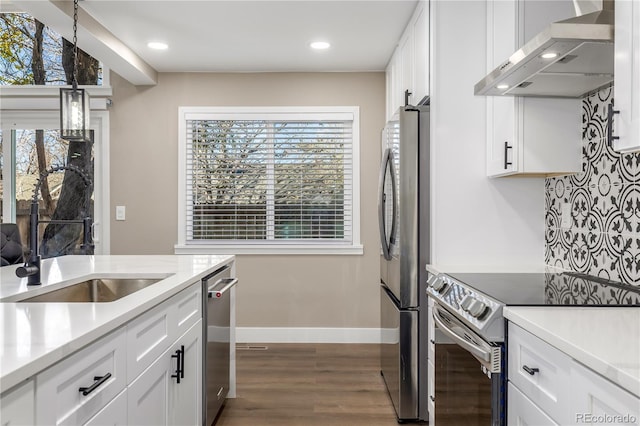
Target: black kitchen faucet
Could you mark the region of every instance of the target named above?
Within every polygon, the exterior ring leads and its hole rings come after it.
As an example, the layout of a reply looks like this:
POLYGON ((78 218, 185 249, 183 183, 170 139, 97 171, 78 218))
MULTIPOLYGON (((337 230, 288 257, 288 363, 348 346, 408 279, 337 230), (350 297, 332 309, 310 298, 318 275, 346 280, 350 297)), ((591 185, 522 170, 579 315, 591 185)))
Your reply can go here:
POLYGON ((90 187, 92 182, 89 176, 79 168, 71 165, 64 166, 55 166, 41 173, 35 185, 34 194, 31 202, 30 211, 30 221, 29 236, 30 252, 24 265, 16 269, 16 275, 21 278, 28 277, 27 285, 41 285, 41 266, 40 268, 41 257, 38 253, 38 227, 40 223, 65 224, 75 223, 78 224, 83 224, 83 241, 81 245, 82 250, 86 250, 94 247, 91 237, 92 219, 88 215, 82 219, 76 220, 55 220, 43 221, 39 220, 39 215, 38 194, 43 181, 51 173, 66 170, 70 171, 79 175, 82 179, 86 187, 90 187))

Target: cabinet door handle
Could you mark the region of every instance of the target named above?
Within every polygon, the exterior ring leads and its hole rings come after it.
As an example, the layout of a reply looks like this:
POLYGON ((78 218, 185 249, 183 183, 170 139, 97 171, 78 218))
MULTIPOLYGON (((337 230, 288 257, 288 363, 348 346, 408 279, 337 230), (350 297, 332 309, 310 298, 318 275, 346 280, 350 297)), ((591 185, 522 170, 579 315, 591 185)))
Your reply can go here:
POLYGON ((181 349, 180 350, 181 354, 180 361, 180 374, 182 379, 184 379, 184 375, 185 367, 184 363, 185 361, 185 356, 184 345, 181 345, 181 349))
POLYGON ((430 397, 429 395, 430 400, 433 402, 435 402, 435 398, 432 394, 430 397))
POLYGON ((613 141, 619 139, 619 136, 613 136, 613 116, 621 112, 618 110, 614 110, 613 100, 612 102, 608 104, 607 127, 607 141, 609 146, 613 146, 613 141))
POLYGON ((523 365, 522 369, 526 372, 531 375, 534 375, 539 372, 539 369, 537 368, 533 368, 526 366, 528 365, 523 365))
POLYGON ((403 106, 408 106, 409 104, 409 98, 412 94, 412 92, 410 92, 407 88, 404 93, 405 101, 405 105, 403 106))
POLYGON ((508 145, 508 141, 505 141, 504 146, 504 168, 505 170, 508 169, 508 166, 512 165, 512 162, 509 162, 508 159, 508 150, 513 148, 513 147, 508 145))
POLYGON ((83 396, 87 396, 88 395, 108 380, 112 376, 111 373, 107 373, 106 375, 102 376, 94 376, 94 383, 89 387, 81 387, 79 388, 79 392, 81 392, 83 396))
POLYGON ((181 378, 183 378, 182 367, 182 361, 183 363, 182 356, 182 350, 179 349, 175 351, 175 353, 170 357, 175 358, 177 358, 177 363, 176 367, 175 374, 171 375, 172 378, 176 378, 179 385, 181 378))

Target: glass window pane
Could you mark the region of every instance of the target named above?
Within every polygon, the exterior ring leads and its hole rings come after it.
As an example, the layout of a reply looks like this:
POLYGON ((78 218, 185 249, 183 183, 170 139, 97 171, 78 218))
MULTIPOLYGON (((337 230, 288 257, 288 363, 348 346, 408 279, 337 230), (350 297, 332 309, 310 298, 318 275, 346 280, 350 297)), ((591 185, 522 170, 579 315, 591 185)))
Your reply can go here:
MULTIPOLYGON (((59 138, 59 130, 16 129, 12 132, 15 139, 15 166, 16 222, 20 230, 22 241, 25 247, 29 246, 29 220, 30 208, 41 172, 57 166, 73 165, 84 171, 92 182, 93 178, 93 144, 82 142, 68 142, 59 138)), ((40 189, 37 194, 40 220, 44 222, 39 226, 39 252, 44 257, 53 257, 68 254, 92 254, 92 249, 87 250, 81 248, 83 229, 82 223, 67 223, 63 224, 45 223, 50 220, 69 220, 80 221, 87 216, 93 217, 93 184, 87 187, 79 175, 70 171, 58 171, 49 174, 40 181, 40 189)))
POLYGON ((352 152, 351 135, 353 121, 321 121, 218 120, 205 120, 187 120, 188 157, 187 172, 188 186, 187 227, 189 240, 284 240, 317 240, 351 242, 351 165, 352 152))
MULTIPOLYGON (((24 13, 0 13, 0 32, 1 36, 0 61, 0 85, 61 85, 70 84, 70 79, 65 72, 63 58, 72 58, 73 44, 62 38, 59 34, 35 20, 32 16, 24 13), (33 47, 36 42, 42 46, 42 55, 36 55, 37 60, 34 67, 33 47)), ((80 64, 87 64, 78 68, 78 83, 85 85, 102 85, 102 67, 98 60, 85 53, 79 48, 80 64)))
POLYGON ((213 239, 258 240, 266 239, 266 165, 263 155, 265 144, 263 123, 197 121, 192 123, 193 135, 193 152, 192 167, 195 173, 192 179, 193 207, 193 240, 213 239))

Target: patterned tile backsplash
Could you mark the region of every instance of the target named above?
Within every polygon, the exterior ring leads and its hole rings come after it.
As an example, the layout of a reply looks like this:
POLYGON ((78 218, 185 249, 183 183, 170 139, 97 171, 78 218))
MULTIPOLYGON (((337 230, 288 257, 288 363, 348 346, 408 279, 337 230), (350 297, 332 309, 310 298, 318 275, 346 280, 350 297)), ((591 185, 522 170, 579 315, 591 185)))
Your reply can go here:
POLYGON ((584 99, 582 105, 582 172, 574 175, 550 178, 545 180, 545 261, 549 265, 640 286, 640 153, 621 154, 613 151, 607 142, 607 106, 612 100, 613 88, 607 88, 584 99), (565 202, 570 205, 571 218, 570 226, 562 227, 562 206, 565 202))

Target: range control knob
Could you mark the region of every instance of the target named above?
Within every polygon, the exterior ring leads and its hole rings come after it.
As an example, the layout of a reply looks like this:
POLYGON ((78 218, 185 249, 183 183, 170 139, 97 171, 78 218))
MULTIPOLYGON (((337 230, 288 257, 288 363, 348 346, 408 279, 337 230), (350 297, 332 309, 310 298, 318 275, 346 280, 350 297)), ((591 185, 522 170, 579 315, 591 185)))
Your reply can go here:
POLYGON ((466 295, 460 303, 461 308, 465 311, 469 311, 468 310, 471 305, 475 300, 475 298, 474 297, 470 295, 466 295))
POLYGON ((431 287, 436 291, 441 294, 445 291, 447 287, 447 284, 444 280, 440 279, 436 279, 431 285, 431 287))
POLYGON ((473 316, 475 318, 479 318, 484 315, 488 308, 486 304, 478 300, 474 300, 474 301, 468 309, 469 314, 473 316))

